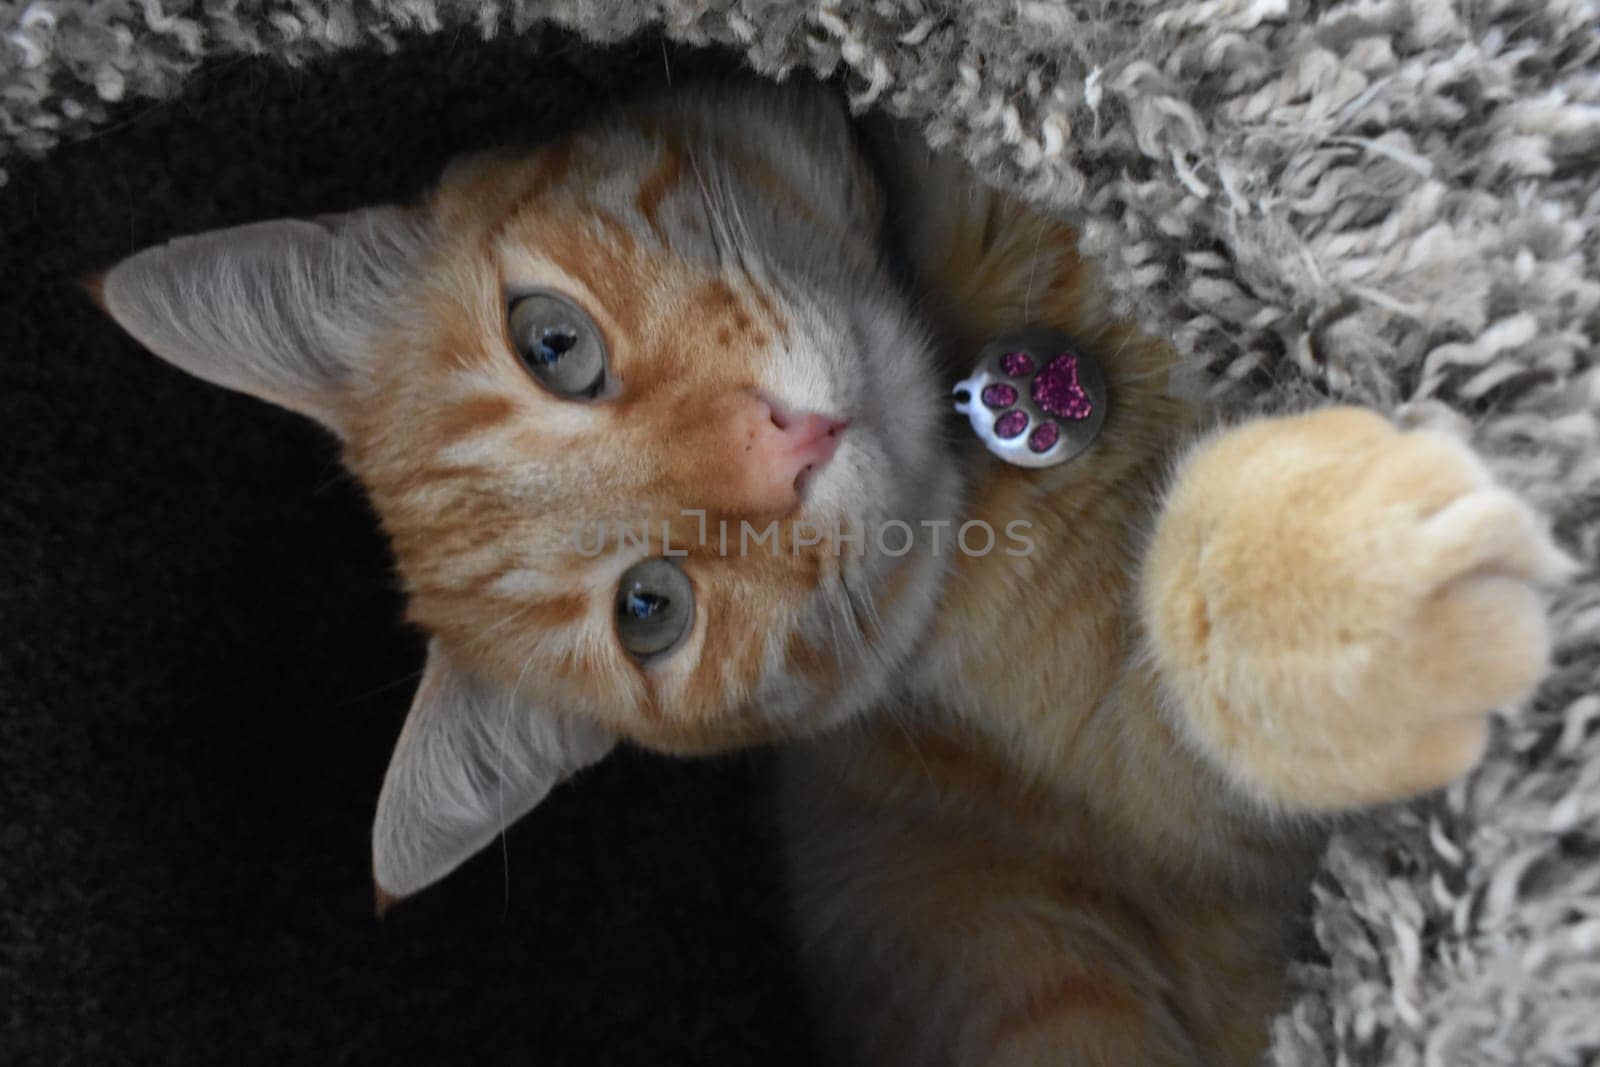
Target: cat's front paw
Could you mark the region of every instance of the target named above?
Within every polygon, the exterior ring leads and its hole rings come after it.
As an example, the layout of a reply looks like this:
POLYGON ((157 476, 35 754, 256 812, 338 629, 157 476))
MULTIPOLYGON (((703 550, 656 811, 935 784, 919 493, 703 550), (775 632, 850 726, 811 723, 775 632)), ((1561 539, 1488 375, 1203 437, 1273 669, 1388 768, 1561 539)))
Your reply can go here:
POLYGON ((1334 809, 1395 799, 1441 786, 1473 766, 1484 749, 1490 711, 1526 696, 1545 670, 1549 651, 1545 608, 1537 588, 1570 567, 1527 505, 1496 483, 1465 443, 1431 431, 1401 432, 1376 414, 1350 407, 1299 416, 1257 420, 1207 442, 1185 462, 1159 522, 1142 577, 1142 609, 1153 652, 1183 729, 1239 784, 1267 801, 1298 808, 1334 809))

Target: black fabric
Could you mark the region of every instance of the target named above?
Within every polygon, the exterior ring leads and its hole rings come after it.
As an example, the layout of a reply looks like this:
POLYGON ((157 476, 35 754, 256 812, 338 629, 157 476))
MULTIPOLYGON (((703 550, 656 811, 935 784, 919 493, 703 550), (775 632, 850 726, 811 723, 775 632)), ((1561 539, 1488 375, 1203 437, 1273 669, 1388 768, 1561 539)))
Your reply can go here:
POLYGON ((785 923, 763 756, 681 764, 626 751, 582 776, 444 885, 376 920, 368 869, 368 828, 382 772, 421 665, 422 641, 404 628, 385 549, 361 495, 337 466, 332 441, 307 422, 183 377, 126 340, 74 287, 73 279, 167 236, 267 217, 333 211, 416 194, 458 150, 549 136, 617 96, 727 72, 730 62, 641 44, 599 54, 553 38, 537 54, 527 38, 494 45, 440 36, 387 57, 373 54, 299 72, 256 60, 206 70, 180 101, 134 104, 100 135, 17 171, 0 194, 0 753, 0 1064, 782 1064, 814 1062, 785 923))

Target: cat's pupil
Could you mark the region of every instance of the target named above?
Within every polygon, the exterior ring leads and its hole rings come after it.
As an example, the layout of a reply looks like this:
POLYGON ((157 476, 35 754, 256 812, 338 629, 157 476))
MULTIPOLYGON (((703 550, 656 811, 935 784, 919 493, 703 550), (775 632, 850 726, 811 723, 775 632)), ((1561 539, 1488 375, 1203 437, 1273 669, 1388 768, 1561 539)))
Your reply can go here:
POLYGON ((606 354, 602 336, 580 309, 565 297, 549 293, 532 293, 513 300, 508 309, 508 333, 517 358, 541 384, 562 399, 593 399, 602 395, 606 387, 606 354))
POLYGON ((682 570, 673 562, 663 557, 639 561, 622 576, 614 604, 617 635, 622 647, 640 660, 671 650, 689 629, 694 617, 694 598, 692 584, 682 570))
POLYGON ((626 596, 625 611, 634 618, 648 618, 658 613, 669 603, 668 599, 651 593, 632 591, 626 596))
POLYGON ((551 327, 543 330, 540 334, 538 356, 541 362, 547 366, 557 363, 565 353, 577 343, 577 332, 567 327, 551 327))

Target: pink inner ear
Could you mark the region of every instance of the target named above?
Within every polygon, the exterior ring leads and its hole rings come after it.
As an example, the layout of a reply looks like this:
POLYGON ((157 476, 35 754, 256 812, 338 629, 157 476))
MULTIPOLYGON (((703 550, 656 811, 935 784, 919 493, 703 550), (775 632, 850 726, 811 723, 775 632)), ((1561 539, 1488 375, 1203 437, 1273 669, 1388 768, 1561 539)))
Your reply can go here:
POLYGON ((1080 421, 1089 417, 1094 412, 1094 405, 1078 380, 1078 357, 1064 351, 1043 368, 1033 381, 1031 391, 1032 400, 1042 409, 1057 417, 1071 421, 1080 421))

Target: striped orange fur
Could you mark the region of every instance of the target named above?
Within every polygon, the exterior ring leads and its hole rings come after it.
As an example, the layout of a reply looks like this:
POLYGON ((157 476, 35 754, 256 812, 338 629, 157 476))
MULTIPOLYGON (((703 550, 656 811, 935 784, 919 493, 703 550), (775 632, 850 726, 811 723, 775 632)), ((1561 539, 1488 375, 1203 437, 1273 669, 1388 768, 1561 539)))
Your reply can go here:
MULTIPOLYGON (((696 525, 779 523, 784 547, 798 518, 787 499, 766 499, 739 479, 742 438, 730 412, 752 388, 780 392, 754 357, 776 345, 804 346, 780 285, 685 254, 673 243, 703 238, 709 226, 684 138, 651 119, 579 135, 521 157, 498 156, 456 165, 425 210, 443 221, 418 285, 406 293, 417 309, 373 343, 387 354, 354 402, 348 461, 369 491, 395 547, 416 624, 470 655, 475 666, 510 684, 526 674, 588 691, 563 693, 563 703, 587 706, 618 730, 671 751, 703 751, 787 735, 800 726, 738 709, 775 673, 825 687, 842 666, 831 640, 798 625, 813 607, 825 545, 727 556, 698 544, 696 525), (544 632, 607 616, 616 557, 579 558, 567 533, 579 518, 672 529, 694 579, 701 623, 691 654, 665 672, 644 672, 590 644, 585 654, 544 632), (502 290, 548 283, 576 296, 605 333, 621 391, 614 402, 574 417, 528 383, 505 338, 502 290), (636 153, 618 157, 605 144, 637 137, 636 153), (529 490, 505 491, 509 482, 526 482, 529 490)), ((868 278, 878 277, 870 233, 834 222, 834 235, 863 245, 852 257, 868 278)), ((879 581, 928 563, 884 561, 879 581)), ((763 161, 761 188, 776 193, 784 178, 763 161)))

